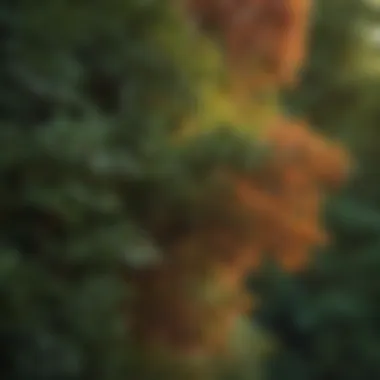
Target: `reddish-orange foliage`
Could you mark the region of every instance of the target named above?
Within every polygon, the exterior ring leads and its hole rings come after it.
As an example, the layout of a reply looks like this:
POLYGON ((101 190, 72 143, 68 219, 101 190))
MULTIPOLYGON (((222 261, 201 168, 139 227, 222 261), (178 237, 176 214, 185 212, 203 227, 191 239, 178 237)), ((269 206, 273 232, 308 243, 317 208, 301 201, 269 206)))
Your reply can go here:
MULTIPOLYGON (((243 282, 249 274, 256 270, 264 255, 270 255, 288 270, 296 270, 304 266, 313 247, 326 242, 327 237, 320 223, 319 215, 325 192, 339 185, 345 179, 348 169, 348 159, 343 149, 317 134, 305 124, 290 120, 280 120, 262 135, 262 143, 268 145, 272 150, 271 158, 253 173, 243 175, 220 167, 216 177, 227 182, 233 190, 232 198, 217 201, 218 195, 213 193, 209 201, 225 211, 227 222, 216 220, 211 223, 195 223, 195 227, 164 252, 162 263, 157 267, 137 273, 135 279, 137 294, 132 328, 140 342, 148 346, 156 346, 186 353, 217 354, 225 350, 236 317, 247 311, 249 304, 243 282)), ((223 43, 234 79, 247 81, 247 70, 253 56, 268 71, 277 78, 279 84, 293 80, 298 67, 303 60, 306 31, 310 0, 188 0, 189 9, 203 30, 216 32, 223 43)))
POLYGON ((243 73, 246 79, 248 71, 258 65, 257 69, 261 75, 269 74, 276 79, 277 83, 286 83, 293 82, 300 66, 304 58, 310 6, 310 0, 187 0, 189 11, 202 30, 217 36, 220 42, 224 45, 227 58, 234 73, 238 76, 243 73))
POLYGON ((343 150, 324 139, 301 123, 280 121, 263 136, 263 144, 269 144, 273 150, 271 158, 259 171, 246 176, 224 171, 223 176, 233 187, 235 196, 226 204, 219 206, 231 209, 231 214, 244 216, 246 220, 236 228, 218 223, 212 226, 201 226, 182 239, 166 253, 167 257, 159 268, 149 270, 137 276, 139 293, 135 330, 140 340, 149 345, 154 343, 186 352, 220 353, 225 348, 235 317, 247 311, 247 299, 244 287, 245 278, 256 269, 264 255, 271 255, 288 270, 297 270, 304 266, 313 247, 326 242, 326 236, 320 224, 319 212, 325 191, 341 182, 347 173, 348 160, 343 150), (227 300, 202 300, 202 295, 193 291, 205 279, 209 279, 227 300))
POLYGON ((251 179, 240 179, 237 183, 237 189, 241 200, 255 213, 259 215, 257 233, 267 253, 272 253, 276 258, 290 269, 302 266, 310 249, 319 244, 326 242, 327 237, 319 222, 319 211, 323 205, 323 200, 326 190, 332 189, 342 182, 348 173, 349 161, 345 151, 337 145, 333 144, 301 123, 286 121, 281 121, 267 132, 263 139, 274 148, 273 154, 270 162, 263 166, 260 173, 256 173, 251 179))

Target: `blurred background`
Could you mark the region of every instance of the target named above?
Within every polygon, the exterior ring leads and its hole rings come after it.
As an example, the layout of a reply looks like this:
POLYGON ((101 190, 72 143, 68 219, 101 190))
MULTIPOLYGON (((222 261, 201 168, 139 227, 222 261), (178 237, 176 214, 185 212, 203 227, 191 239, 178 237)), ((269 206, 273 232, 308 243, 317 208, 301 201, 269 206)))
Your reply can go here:
MULTIPOLYGON (((197 57, 186 56, 180 34, 173 47, 178 62, 169 61, 148 36, 157 19, 170 30, 174 24, 161 1, 97 0, 92 2, 60 0, 3 0, 0 6, 0 167, 2 180, 0 202, 0 378, 4 380, 94 380, 143 379, 136 369, 138 359, 125 329, 130 293, 124 283, 123 262, 137 267, 152 259, 154 252, 141 226, 153 205, 176 197, 187 183, 181 167, 165 141, 165 136, 187 112, 189 95, 186 85, 195 69, 197 57), (178 71, 177 62, 190 69, 178 71)), ((380 152, 377 145, 380 139, 380 3, 374 0, 314 0, 308 57, 301 74, 301 82, 298 88, 281 92, 282 109, 288 114, 302 117, 325 135, 342 141, 355 158, 355 170, 347 186, 328 200, 323 219, 332 238, 332 245, 314 257, 309 266, 296 275, 271 265, 249 278, 249 289, 261 300, 251 318, 252 324, 266 331, 274 339, 276 348, 262 364, 267 380, 379 380, 380 375, 380 152)), ((255 379, 259 376, 253 368, 244 371, 244 379, 255 379)))
POLYGON ((302 85, 292 93, 285 94, 284 98, 291 112, 305 114, 313 125, 332 136, 337 136, 344 141, 354 155, 357 167, 348 187, 337 196, 330 199, 325 211, 325 220, 333 236, 333 243, 326 254, 320 255, 306 272, 297 277, 274 273, 270 276, 264 275, 259 286, 264 295, 260 320, 281 338, 282 350, 273 360, 270 369, 272 379, 379 379, 379 355, 380 331, 377 302, 380 282, 377 274, 379 265, 378 224, 379 201, 378 136, 380 131, 378 109, 380 84, 379 79, 379 3, 375 1, 320 1, 315 2, 314 23, 311 39, 310 55, 302 77, 302 85))

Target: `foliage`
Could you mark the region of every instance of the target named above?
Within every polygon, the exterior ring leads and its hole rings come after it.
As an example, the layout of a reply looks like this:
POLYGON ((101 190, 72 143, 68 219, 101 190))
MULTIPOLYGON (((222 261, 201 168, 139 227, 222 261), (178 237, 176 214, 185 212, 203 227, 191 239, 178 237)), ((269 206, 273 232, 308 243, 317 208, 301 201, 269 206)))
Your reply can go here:
POLYGON ((345 141, 354 153, 357 164, 356 172, 346 190, 330 200, 325 210, 326 227, 332 236, 333 244, 316 257, 302 273, 292 277, 277 268, 268 268, 261 277, 252 279, 252 287, 261 296, 261 309, 254 315, 280 340, 280 349, 270 362, 270 379, 295 379, 299 380, 326 379, 343 380, 376 379, 380 376, 379 357, 379 321, 378 299, 379 283, 377 274, 380 268, 379 243, 379 186, 377 164, 378 158, 378 108, 377 104, 379 83, 377 73, 365 71, 363 67, 358 67, 356 58, 368 57, 362 50, 362 42, 356 26, 366 22, 372 22, 378 19, 378 11, 369 8, 364 2, 318 0, 316 6, 309 60, 303 72, 301 86, 286 97, 290 112, 303 114, 321 130, 345 141))
MULTIPOLYGON (((262 255, 271 254, 288 268, 302 266, 311 248, 324 240, 324 235, 320 228, 319 210, 325 191, 331 183, 339 183, 345 176, 347 159, 340 149, 303 125, 292 120, 283 120, 278 116, 272 126, 266 125, 255 137, 260 146, 269 148, 269 155, 256 166, 243 171, 227 160, 202 171, 207 177, 207 182, 199 176, 194 198, 173 217, 181 227, 181 235, 176 234, 162 252, 162 262, 157 266, 134 274, 139 294, 134 325, 140 341, 156 355, 166 349, 168 355, 182 353, 189 358, 205 358, 229 354, 229 338, 234 329, 235 323, 247 307, 244 295, 245 278, 260 264, 262 255), (190 215, 183 210, 191 210, 190 215), (166 313, 171 310, 170 318, 166 313)), ((216 43, 225 43, 222 53, 226 58, 227 79, 224 85, 231 89, 243 102, 257 91, 256 81, 245 80, 244 87, 239 87, 245 78, 246 71, 234 71, 241 67, 228 57, 235 52, 226 32, 226 12, 215 3, 189 2, 191 14, 196 21, 213 16, 213 28, 198 22, 198 29, 216 43)), ((288 24, 276 23, 278 15, 289 17, 290 12, 303 16, 305 9, 300 6, 292 10, 272 8, 271 2, 266 5, 252 1, 248 5, 257 6, 268 14, 268 20, 258 29, 264 33, 277 32, 274 42, 279 42, 269 54, 274 59, 279 59, 278 54, 284 54, 283 43, 290 49, 294 43, 290 33, 283 42, 279 29, 288 29, 288 24)), ((164 228, 159 222, 160 238, 168 242, 166 234, 172 234, 171 215, 164 212, 169 227, 164 228)), ((203 132, 195 117, 195 128, 190 135, 195 149, 203 132)), ((252 69, 256 78, 265 80, 266 85, 273 85, 273 78, 268 79, 265 72, 256 67, 252 69)), ((230 142, 234 141, 233 134, 240 118, 224 128, 230 142)), ((253 42, 237 55, 253 51, 254 57, 262 55, 253 42)), ((277 77, 277 87, 283 84, 281 77, 277 77)), ((237 5, 236 12, 246 9, 242 5, 237 5)), ((219 95, 215 86, 212 98, 219 95)), ((254 25, 255 20, 249 19, 249 25, 254 25)), ((235 10, 228 15, 234 17, 235 10)), ((218 128, 217 134, 224 132, 218 128)), ((234 24, 239 30, 240 24, 234 24)), ((272 74, 278 74, 276 69, 272 74)))
POLYGON ((138 257, 138 264, 145 258, 139 252, 152 242, 139 221, 144 218, 153 194, 159 195, 158 184, 178 169, 166 142, 168 133, 183 110, 187 93, 180 71, 149 35, 149 30, 155 25, 170 24, 171 17, 166 2, 112 1, 91 3, 62 1, 1 3, 1 28, 4 32, 1 42, 1 98, 0 161, 3 183, 1 201, 1 325, 2 356, 1 379, 124 379, 135 372, 135 357, 127 330, 125 305, 130 305, 130 290, 124 280, 123 269, 126 261, 138 257), (170 105, 157 107, 152 101, 158 95, 170 105))
POLYGON ((154 378, 210 377, 209 359, 215 367, 214 357, 235 358, 242 368, 243 346, 259 351, 254 331, 248 331, 244 318, 250 303, 245 287, 246 277, 255 270, 262 254, 272 254, 287 267, 302 264, 310 249, 324 237, 319 218, 320 195, 345 178, 347 161, 341 149, 295 120, 280 118, 276 94, 279 87, 292 82, 303 59, 307 21, 305 2, 290 0, 280 9, 274 2, 248 1, 227 10, 211 2, 193 2, 188 10, 169 1, 99 0, 91 3, 63 0, 33 2, 23 0, 1 4, 1 93, 0 166, 5 183, 1 190, 1 299, 0 330, 4 353, 2 379, 105 379, 144 378, 144 370, 154 371, 157 359, 170 363, 169 373, 154 373, 154 378), (197 19, 212 16, 217 35, 197 19), (234 345, 237 336, 252 337, 252 344, 234 345), (237 15, 253 11, 244 23, 235 24, 237 15), (269 95, 261 104, 258 98, 269 87, 269 95))

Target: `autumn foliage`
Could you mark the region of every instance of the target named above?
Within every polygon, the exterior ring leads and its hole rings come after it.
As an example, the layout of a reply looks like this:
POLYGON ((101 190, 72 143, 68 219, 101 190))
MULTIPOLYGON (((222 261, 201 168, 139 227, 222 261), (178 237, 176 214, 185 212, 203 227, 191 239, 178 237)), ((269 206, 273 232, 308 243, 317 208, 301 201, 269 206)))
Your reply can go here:
MULTIPOLYGON (((249 173, 238 172, 226 167, 214 169, 215 180, 223 183, 230 189, 224 194, 201 194, 197 208, 212 204, 224 217, 214 216, 195 221, 191 228, 165 251, 162 262, 156 267, 140 271, 134 276, 137 292, 133 329, 140 343, 149 348, 166 348, 172 352, 210 356, 228 353, 228 343, 236 318, 250 310, 253 302, 246 293, 244 282, 248 275, 257 270, 264 257, 271 256, 288 270, 298 270, 304 266, 312 249, 327 242, 328 238, 320 222, 320 212, 326 192, 341 184, 348 171, 348 159, 343 149, 317 134, 304 123, 279 117, 277 122, 267 128, 259 135, 260 143, 268 147, 270 153, 259 169, 249 173)), ((253 90, 255 81, 249 80, 259 73, 271 83, 275 80, 279 87, 294 80, 305 55, 305 45, 310 0, 188 0, 189 19, 195 20, 201 31, 220 43, 225 54, 232 87, 236 80, 253 90)))

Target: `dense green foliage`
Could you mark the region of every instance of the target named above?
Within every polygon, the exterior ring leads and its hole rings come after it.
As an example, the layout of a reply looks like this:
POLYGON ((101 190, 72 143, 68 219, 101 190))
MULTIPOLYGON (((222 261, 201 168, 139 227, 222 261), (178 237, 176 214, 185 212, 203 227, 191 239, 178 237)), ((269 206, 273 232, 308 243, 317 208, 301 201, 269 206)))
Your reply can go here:
POLYGON ((142 219, 155 189, 147 185, 158 183, 175 169, 165 140, 176 116, 171 111, 179 111, 182 106, 179 102, 187 97, 180 74, 160 48, 150 39, 149 30, 170 17, 164 1, 127 1, 112 0, 91 2, 76 1, 2 2, 0 8, 1 22, 0 168, 3 181, 1 190, 0 279, 1 308, 0 317, 1 362, 0 377, 7 380, 110 379, 126 379, 133 363, 125 328, 127 289, 123 281, 123 268, 126 258, 135 256, 135 250, 149 248, 149 237, 143 237, 138 221, 142 219), (171 104, 171 108, 155 107, 151 100, 158 94, 171 104))

